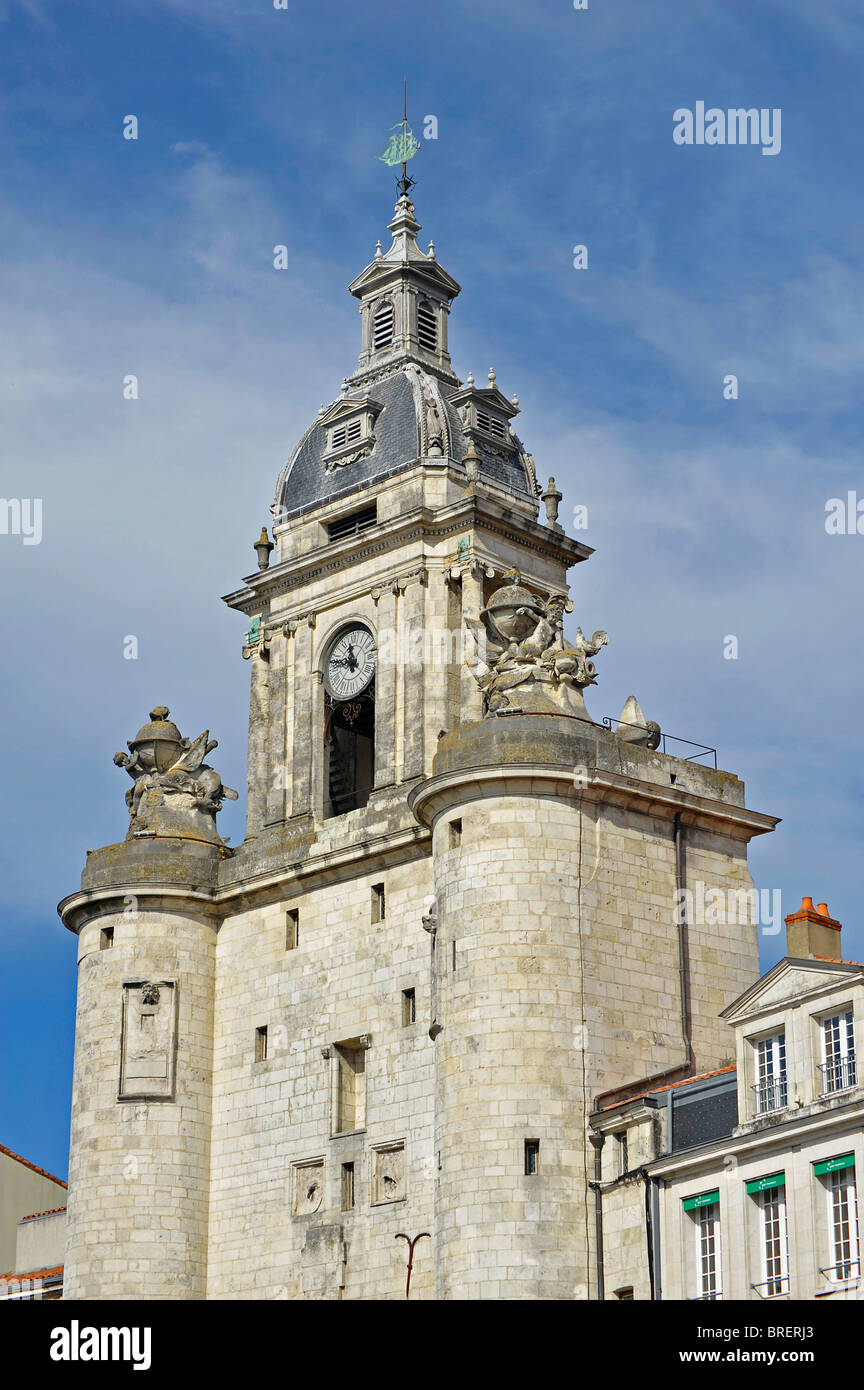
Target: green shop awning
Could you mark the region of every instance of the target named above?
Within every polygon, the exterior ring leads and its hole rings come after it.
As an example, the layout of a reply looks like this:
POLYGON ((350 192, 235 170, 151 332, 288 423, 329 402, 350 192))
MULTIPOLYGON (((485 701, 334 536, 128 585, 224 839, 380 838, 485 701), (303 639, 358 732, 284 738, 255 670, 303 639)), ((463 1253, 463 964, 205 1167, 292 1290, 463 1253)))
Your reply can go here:
POLYGON ((711 1205, 719 1202, 719 1189, 713 1190, 684 1200, 683 1205, 684 1211, 689 1211, 711 1205))
POLYGON ((746 1184, 746 1192, 751 1195, 771 1189, 785 1186, 785 1172, 780 1172, 769 1176, 751 1181, 746 1184))
POLYGON ((853 1168, 855 1164, 854 1154, 850 1153, 842 1156, 819 1162, 814 1165, 814 1172, 817 1176, 821 1176, 836 1171, 847 1168, 853 1168))

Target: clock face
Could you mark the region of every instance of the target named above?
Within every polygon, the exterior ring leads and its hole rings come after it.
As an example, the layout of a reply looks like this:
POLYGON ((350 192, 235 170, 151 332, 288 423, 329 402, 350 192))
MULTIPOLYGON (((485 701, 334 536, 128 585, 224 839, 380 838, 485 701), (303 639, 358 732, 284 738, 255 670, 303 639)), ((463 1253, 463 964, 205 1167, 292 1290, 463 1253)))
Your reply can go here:
POLYGON ((345 631, 338 637, 330 651, 326 666, 327 685, 332 697, 338 700, 345 700, 355 697, 369 685, 375 673, 375 642, 372 633, 362 627, 355 627, 345 631))

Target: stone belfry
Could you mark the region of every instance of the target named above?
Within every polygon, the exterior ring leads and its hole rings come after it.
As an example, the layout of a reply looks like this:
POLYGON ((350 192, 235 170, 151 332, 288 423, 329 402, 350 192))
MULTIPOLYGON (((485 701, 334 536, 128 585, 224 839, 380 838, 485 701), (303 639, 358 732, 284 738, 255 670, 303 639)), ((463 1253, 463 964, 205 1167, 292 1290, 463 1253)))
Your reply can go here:
POLYGON ((251 673, 246 840, 229 851, 215 828, 225 787, 206 759, 214 742, 184 739, 161 705, 116 760, 133 779, 127 840, 89 854, 80 891, 60 904, 64 922, 78 935, 79 969, 66 1295, 83 1298, 403 1299, 412 1241, 411 1298, 569 1299, 594 1296, 588 1117, 600 1093, 705 1071, 731 1061, 719 1011, 758 974, 756 926, 678 922, 677 894, 698 881, 726 892, 751 887, 745 844, 776 822, 746 809, 739 779, 659 750, 660 733, 631 699, 617 732, 593 721, 583 701, 607 634, 567 634, 568 571, 592 553, 561 526, 554 479, 543 489, 513 426, 518 399, 453 374, 448 345, 449 309, 461 288, 417 239, 420 230, 404 173, 387 252, 381 248, 351 286, 362 316, 359 366, 305 432, 278 479, 271 526, 256 544, 260 568, 225 600, 249 619, 243 652, 251 673))

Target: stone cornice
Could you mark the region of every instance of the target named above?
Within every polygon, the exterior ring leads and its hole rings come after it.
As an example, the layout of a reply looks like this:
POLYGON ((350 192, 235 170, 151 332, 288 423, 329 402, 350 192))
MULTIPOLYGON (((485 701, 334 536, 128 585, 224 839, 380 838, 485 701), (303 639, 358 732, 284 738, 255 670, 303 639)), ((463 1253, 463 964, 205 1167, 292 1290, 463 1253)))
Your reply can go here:
POLYGON ((670 818, 680 812, 683 825, 712 829, 722 825, 726 835, 746 842, 755 835, 772 831, 777 823, 777 818, 688 792, 680 788, 663 786, 630 778, 601 769, 589 770, 587 785, 577 789, 574 784, 573 768, 550 764, 511 764, 468 768, 435 775, 412 790, 408 798, 409 806, 422 823, 430 825, 438 815, 455 804, 498 796, 512 795, 553 797, 558 800, 604 802, 631 806, 646 814, 659 814, 670 818))
POLYGON ((697 1151, 689 1150, 679 1157, 672 1155, 645 1164, 647 1172, 656 1177, 670 1177, 685 1176, 691 1171, 720 1164, 727 1155, 734 1154, 741 1161, 764 1150, 779 1149, 787 1152, 792 1143, 798 1144, 801 1139, 855 1123, 858 1129, 864 1116, 864 1098, 859 1098, 840 1109, 828 1111, 822 1114, 792 1119, 744 1136, 727 1136, 697 1151))
POLYGON ((209 890, 178 888, 159 881, 143 882, 139 879, 79 891, 64 898, 58 906, 58 912, 65 926, 74 932, 94 918, 115 912, 122 913, 129 897, 134 896, 143 911, 152 911, 154 898, 164 905, 162 910, 183 915, 184 911, 215 918, 214 925, 229 915, 253 907, 260 901, 289 894, 297 885, 358 872, 358 866, 404 861, 430 852, 430 835, 424 827, 414 826, 398 832, 369 838, 338 848, 310 854, 277 870, 244 876, 240 882, 209 890))
POLYGON ((110 914, 125 915, 128 911, 129 897, 134 898, 146 912, 155 911, 154 898, 159 904, 158 910, 179 915, 205 916, 218 919, 211 924, 218 926, 219 913, 214 907, 218 890, 180 888, 156 881, 152 885, 137 879, 97 888, 80 890, 64 898, 58 905, 57 911, 64 925, 76 934, 85 925, 98 917, 110 914))
POLYGON ((474 494, 433 512, 427 508, 417 509, 379 529, 373 541, 368 534, 332 545, 318 547, 302 556, 248 577, 247 587, 222 596, 227 605, 250 615, 261 611, 268 600, 289 593, 314 581, 336 573, 344 575, 346 562, 357 563, 385 554, 412 541, 461 535, 467 529, 481 527, 485 533, 517 545, 524 551, 571 565, 589 558, 593 549, 526 518, 497 503, 497 510, 489 506, 493 499, 474 494))

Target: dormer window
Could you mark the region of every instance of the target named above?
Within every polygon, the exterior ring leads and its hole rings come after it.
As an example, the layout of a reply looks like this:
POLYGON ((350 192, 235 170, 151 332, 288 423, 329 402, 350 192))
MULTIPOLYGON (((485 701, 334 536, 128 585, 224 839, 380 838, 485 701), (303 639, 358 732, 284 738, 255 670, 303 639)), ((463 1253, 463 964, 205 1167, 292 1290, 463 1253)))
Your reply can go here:
POLYGON ((438 346, 437 321, 435 311, 428 301, 420 301, 417 310, 417 324, 418 340, 421 347, 428 351, 435 352, 438 346))
POLYGON ((320 422, 323 432, 323 462, 328 471, 348 466, 369 455, 375 447, 375 423, 383 408, 382 404, 367 394, 360 396, 344 396, 321 415, 320 422))
POLYGON ((383 301, 375 310, 373 316, 373 350, 378 351, 390 345, 393 341, 395 329, 395 316, 394 305, 389 301, 383 301))

